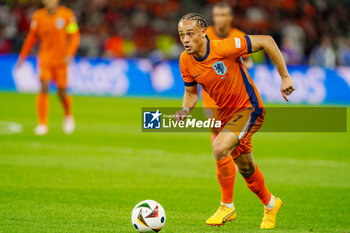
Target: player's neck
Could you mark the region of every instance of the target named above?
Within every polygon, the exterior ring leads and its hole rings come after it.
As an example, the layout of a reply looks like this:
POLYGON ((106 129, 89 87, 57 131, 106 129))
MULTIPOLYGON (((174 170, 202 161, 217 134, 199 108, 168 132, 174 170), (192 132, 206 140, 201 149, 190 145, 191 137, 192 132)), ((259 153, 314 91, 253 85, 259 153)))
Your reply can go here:
POLYGON ((231 28, 229 27, 217 28, 219 27, 215 27, 214 26, 215 32, 217 35, 218 36, 222 38, 223 38, 227 37, 229 33, 231 28))
POLYGON ((200 49, 196 52, 195 51, 194 55, 197 59, 201 59, 206 55, 208 47, 207 49, 207 47, 208 39, 205 37, 201 46, 200 45, 200 49))
POLYGON ((55 14, 58 8, 58 5, 57 7, 51 8, 46 8, 47 12, 52 15, 55 14))

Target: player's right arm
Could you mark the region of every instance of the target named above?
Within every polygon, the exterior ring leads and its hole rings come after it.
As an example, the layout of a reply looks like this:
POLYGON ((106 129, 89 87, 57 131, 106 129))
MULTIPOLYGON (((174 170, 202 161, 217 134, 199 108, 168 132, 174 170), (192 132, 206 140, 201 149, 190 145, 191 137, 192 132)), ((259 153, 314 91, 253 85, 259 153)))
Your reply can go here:
POLYGON ((175 113, 175 120, 179 121, 183 121, 191 110, 194 108, 197 102, 199 94, 198 93, 198 84, 190 74, 188 71, 187 67, 184 60, 185 60, 183 55, 181 55, 180 60, 180 69, 182 77, 184 81, 185 89, 185 91, 183 99, 182 110, 175 113))
POLYGON ((37 36, 38 18, 38 17, 37 13, 35 13, 32 18, 32 20, 30 26, 30 30, 26 38, 20 53, 17 64, 17 67, 20 67, 32 49, 35 45, 38 39, 37 36))
POLYGON ((198 85, 196 84, 197 85, 185 86, 185 91, 184 95, 183 100, 182 110, 179 111, 175 113, 175 120, 178 121, 182 121, 186 118, 189 113, 195 106, 197 102, 198 98, 198 85))
POLYGON ((198 85, 195 85, 191 86, 185 86, 185 91, 183 99, 183 103, 182 107, 183 107, 181 111, 176 112, 175 117, 176 120, 179 121, 183 121, 191 110, 194 108, 197 102, 198 98, 198 85))

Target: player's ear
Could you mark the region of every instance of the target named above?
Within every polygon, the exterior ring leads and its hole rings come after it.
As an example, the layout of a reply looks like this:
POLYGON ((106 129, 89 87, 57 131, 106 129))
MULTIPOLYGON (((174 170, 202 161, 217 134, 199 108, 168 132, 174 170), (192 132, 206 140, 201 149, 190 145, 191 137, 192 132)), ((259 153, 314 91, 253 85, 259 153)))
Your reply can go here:
POLYGON ((204 27, 202 30, 202 38, 204 39, 206 35, 206 30, 208 29, 204 27))

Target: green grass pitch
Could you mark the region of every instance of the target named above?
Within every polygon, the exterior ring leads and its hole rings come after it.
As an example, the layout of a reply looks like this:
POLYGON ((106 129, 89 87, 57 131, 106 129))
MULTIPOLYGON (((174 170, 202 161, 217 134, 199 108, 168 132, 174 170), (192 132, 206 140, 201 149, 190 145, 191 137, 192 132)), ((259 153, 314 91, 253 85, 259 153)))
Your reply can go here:
POLYGON ((176 107, 181 105, 181 99, 125 98, 78 96, 74 98, 74 111, 77 123, 76 133, 69 136, 64 135, 61 128, 62 110, 55 95, 51 95, 50 118, 50 133, 43 137, 34 136, 32 132, 36 122, 35 95, 10 93, 0 93, 0 120, 20 123, 23 127, 23 133, 8 135, 0 135, 0 232, 136 232, 131 225, 130 214, 134 205, 143 199, 154 199, 164 206, 167 216, 167 221, 162 233, 248 232, 350 232, 350 139, 349 126, 347 133, 258 133, 253 138, 255 160, 264 174, 269 189, 285 203, 279 214, 276 229, 267 231, 261 231, 259 227, 263 212, 262 206, 258 198, 247 188, 243 179, 237 174, 235 186, 235 202, 237 213, 236 221, 219 228, 205 226, 205 220, 217 209, 220 199, 220 191, 215 172, 215 165, 211 150, 209 133, 141 133, 141 107, 157 106, 162 107, 176 107))

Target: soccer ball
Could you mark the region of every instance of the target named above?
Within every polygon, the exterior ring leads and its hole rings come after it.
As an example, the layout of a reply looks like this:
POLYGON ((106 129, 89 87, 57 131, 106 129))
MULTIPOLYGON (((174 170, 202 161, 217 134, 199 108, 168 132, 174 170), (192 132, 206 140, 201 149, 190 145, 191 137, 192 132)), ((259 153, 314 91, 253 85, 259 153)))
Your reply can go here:
POLYGON ((145 232, 157 232, 161 230, 165 224, 166 218, 165 212, 163 208, 160 204, 155 201, 151 200, 147 200, 139 202, 132 211, 132 213, 131 220, 134 228, 138 231, 142 233, 145 232))

